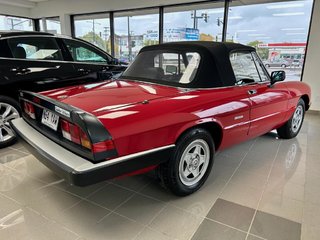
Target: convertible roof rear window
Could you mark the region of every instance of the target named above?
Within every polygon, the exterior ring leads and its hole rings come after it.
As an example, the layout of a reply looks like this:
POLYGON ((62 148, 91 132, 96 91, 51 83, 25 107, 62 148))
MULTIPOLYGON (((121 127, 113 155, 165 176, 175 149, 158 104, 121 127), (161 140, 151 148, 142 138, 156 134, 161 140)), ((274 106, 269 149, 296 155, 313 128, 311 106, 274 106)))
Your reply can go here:
POLYGON ((164 50, 158 50, 154 51, 145 51, 140 53, 135 60, 127 70, 123 73, 122 77, 126 78, 153 82, 161 84, 172 83, 177 83, 183 85, 189 84, 194 80, 198 70, 201 59, 201 55, 197 52, 179 51, 179 52, 164 50))

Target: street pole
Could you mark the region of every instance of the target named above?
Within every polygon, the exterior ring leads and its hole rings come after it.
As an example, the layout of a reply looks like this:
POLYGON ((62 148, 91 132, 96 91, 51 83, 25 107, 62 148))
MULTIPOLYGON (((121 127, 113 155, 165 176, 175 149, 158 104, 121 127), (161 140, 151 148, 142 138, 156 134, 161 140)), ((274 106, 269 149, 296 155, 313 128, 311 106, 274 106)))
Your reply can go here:
POLYGON ((129 62, 131 62, 132 58, 131 60, 132 55, 131 57, 132 53, 131 39, 130 32, 130 16, 127 17, 128 19, 127 23, 128 21, 128 44, 129 58, 129 62))

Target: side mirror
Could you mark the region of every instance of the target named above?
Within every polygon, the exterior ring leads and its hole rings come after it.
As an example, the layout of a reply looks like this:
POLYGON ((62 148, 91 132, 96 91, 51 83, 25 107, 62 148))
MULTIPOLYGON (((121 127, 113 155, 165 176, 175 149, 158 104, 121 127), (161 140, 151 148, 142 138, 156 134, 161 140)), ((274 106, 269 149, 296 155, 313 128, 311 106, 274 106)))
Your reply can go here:
POLYGON ((275 71, 271 73, 271 86, 277 82, 279 82, 285 80, 286 76, 286 75, 285 71, 275 71))
POLYGON ((178 70, 177 66, 173 65, 167 65, 165 69, 166 73, 169 73, 173 75, 177 74, 178 70))

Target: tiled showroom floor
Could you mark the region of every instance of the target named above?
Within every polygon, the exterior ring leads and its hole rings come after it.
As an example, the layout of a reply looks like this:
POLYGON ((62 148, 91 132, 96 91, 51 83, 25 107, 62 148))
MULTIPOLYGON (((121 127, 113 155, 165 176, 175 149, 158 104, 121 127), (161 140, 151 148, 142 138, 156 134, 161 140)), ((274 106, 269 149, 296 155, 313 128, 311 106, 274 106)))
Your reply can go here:
POLYGON ((270 133, 219 153, 216 158, 211 175, 201 190, 190 196, 182 198, 176 197, 162 189, 153 178, 146 176, 138 176, 104 182, 90 187, 80 188, 68 186, 27 152, 19 143, 9 148, 0 150, 0 239, 58 240, 63 239, 106 239, 165 240, 169 239, 230 240, 247 239, 251 240, 268 239, 290 240, 301 239, 305 240, 320 239, 320 115, 307 114, 302 131, 296 139, 280 141, 275 133, 270 133))

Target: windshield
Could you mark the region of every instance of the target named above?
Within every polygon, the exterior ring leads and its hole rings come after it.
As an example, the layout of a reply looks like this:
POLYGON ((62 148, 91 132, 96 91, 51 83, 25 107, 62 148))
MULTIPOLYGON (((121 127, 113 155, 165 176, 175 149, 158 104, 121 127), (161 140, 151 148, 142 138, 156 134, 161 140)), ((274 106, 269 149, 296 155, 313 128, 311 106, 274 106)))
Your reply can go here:
POLYGON ((122 78, 141 80, 153 82, 163 84, 173 83, 177 83, 183 85, 188 84, 193 81, 195 77, 198 70, 199 64, 201 58, 199 53, 195 52, 190 52, 184 51, 177 52, 162 50, 156 51, 148 51, 142 52, 137 56, 135 60, 123 74, 122 78))

